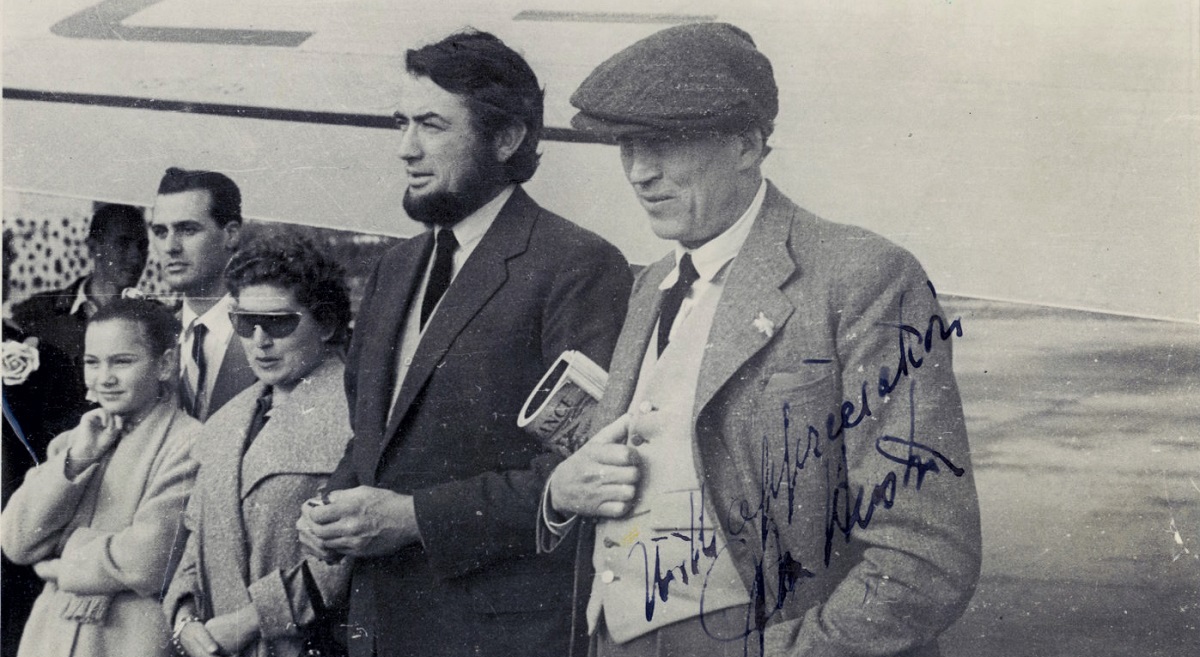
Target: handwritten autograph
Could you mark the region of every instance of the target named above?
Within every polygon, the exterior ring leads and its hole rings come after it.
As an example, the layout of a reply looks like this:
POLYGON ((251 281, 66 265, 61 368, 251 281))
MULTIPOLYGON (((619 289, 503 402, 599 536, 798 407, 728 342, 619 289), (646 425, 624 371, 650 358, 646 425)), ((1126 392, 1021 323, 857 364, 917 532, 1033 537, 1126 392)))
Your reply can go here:
MULTIPOLYGON (((828 414, 823 424, 806 424, 803 431, 794 432, 790 404, 782 405, 783 451, 776 462, 767 435, 762 438, 759 500, 756 509, 749 500, 739 500, 729 518, 730 540, 746 541, 745 530, 756 525, 759 545, 764 552, 769 545, 779 546, 781 555, 775 564, 756 563, 744 633, 738 640, 757 635, 761 652, 768 622, 783 610, 786 600, 804 581, 817 575, 783 548, 780 520, 789 525, 793 520, 799 476, 812 459, 822 459, 831 444, 872 415, 872 387, 877 399, 886 400, 907 381, 909 424, 907 436, 881 435, 875 438, 875 451, 882 457, 904 468, 890 471, 878 482, 851 486, 846 468, 845 442, 840 443, 833 471, 826 470, 824 567, 830 567, 836 538, 840 535, 847 542, 855 530, 868 528, 879 510, 891 509, 897 500, 898 487, 911 487, 919 492, 928 476, 946 472, 960 478, 966 470, 954 464, 946 455, 918 439, 916 423, 917 395, 914 377, 932 351, 951 339, 964 335, 960 318, 951 321, 934 312, 923 329, 903 322, 904 294, 897 306, 897 322, 880 324, 896 331, 896 358, 894 370, 887 365, 880 366, 877 382, 863 381, 856 399, 842 400, 836 411, 828 414), (771 506, 786 501, 786 517, 777 520, 771 506)), ((706 538, 703 523, 703 490, 698 515, 693 500, 692 531, 650 539, 654 549, 654 565, 650 566, 650 546, 640 541, 630 549, 630 559, 640 550, 646 573, 645 616, 652 620, 657 602, 668 602, 671 584, 689 586, 712 567, 726 549, 719 549, 713 532, 706 538), (664 570, 657 542, 672 537, 690 542, 690 559, 664 570)), ((701 620, 703 624, 703 591, 701 595, 701 620)))

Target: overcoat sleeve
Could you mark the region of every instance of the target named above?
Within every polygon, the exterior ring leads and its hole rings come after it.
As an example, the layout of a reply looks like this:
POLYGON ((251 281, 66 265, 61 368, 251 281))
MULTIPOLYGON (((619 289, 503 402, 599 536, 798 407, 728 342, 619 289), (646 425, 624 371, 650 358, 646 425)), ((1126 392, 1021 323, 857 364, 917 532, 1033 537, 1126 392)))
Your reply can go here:
POLYGON ((66 535, 66 530, 91 481, 101 471, 97 465, 90 466, 72 480, 64 476, 69 434, 61 434, 50 446, 50 458, 43 466, 32 469, 4 515, 5 553, 22 563, 32 563, 57 556, 63 559, 57 586, 62 590, 79 594, 104 594, 130 590, 144 596, 154 595, 161 589, 171 546, 198 467, 189 457, 192 437, 188 431, 167 438, 151 469, 150 478, 128 526, 114 532, 79 526, 66 535))
POLYGON ((194 435, 190 430, 168 436, 152 469, 146 489, 128 526, 116 531, 106 531, 83 527, 75 530, 67 540, 62 553, 62 572, 57 583, 61 589, 80 594, 112 593, 129 589, 148 597, 158 594, 162 589, 170 554, 198 467, 189 455, 194 435))
POLYGON ((100 470, 94 463, 72 479, 66 477, 66 460, 71 432, 64 432, 53 439, 47 447, 47 461, 28 470, 21 486, 13 495, 0 517, 1 543, 5 556, 19 564, 28 565, 59 556, 64 530, 73 519, 77 508, 92 479, 100 470))

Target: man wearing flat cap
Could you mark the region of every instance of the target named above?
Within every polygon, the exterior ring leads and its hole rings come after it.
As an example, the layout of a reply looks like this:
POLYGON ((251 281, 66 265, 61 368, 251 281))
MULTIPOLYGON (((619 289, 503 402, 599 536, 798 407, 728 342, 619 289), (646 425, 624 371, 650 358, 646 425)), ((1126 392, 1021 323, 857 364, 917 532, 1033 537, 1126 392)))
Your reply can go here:
POLYGON ((599 66, 574 93, 574 127, 618 142, 621 164, 657 235, 676 243, 673 253, 641 272, 612 361, 608 388, 592 420, 593 437, 552 472, 544 492, 538 547, 549 552, 573 532, 579 532, 577 628, 591 636, 574 651, 603 657, 688 655, 938 655, 937 637, 963 613, 978 579, 981 546, 978 507, 961 404, 951 365, 951 338, 961 335, 961 324, 945 316, 921 267, 910 253, 869 231, 816 218, 786 197, 760 173, 779 100, 771 65, 747 33, 726 23, 671 27, 632 45, 599 66))

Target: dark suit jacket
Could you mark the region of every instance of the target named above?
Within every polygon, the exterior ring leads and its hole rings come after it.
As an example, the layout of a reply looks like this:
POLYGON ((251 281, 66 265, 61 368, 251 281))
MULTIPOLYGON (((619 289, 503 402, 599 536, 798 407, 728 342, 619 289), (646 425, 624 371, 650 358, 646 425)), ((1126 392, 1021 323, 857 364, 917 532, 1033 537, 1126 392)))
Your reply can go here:
MULTIPOLYGON (((28 469, 47 460, 47 447, 54 436, 77 425, 86 405, 82 395, 63 394, 64 386, 80 377, 72 360, 51 344, 38 344, 40 366, 22 384, 2 386, 3 401, 20 427, 24 443, 7 420, 3 421, 0 475, 2 482, 2 506, 6 506, 9 498, 21 484, 28 469)), ((3 603, 0 607, 0 655, 7 657, 15 655, 23 628, 35 600, 45 585, 29 566, 18 566, 3 556, 0 579, 3 583, 3 603)), ((3 340, 21 342, 32 336, 5 322, 3 326, 3 340)))
POLYGON ((86 390, 84 386, 82 361, 87 320, 82 312, 72 316, 70 311, 79 289, 87 279, 86 275, 62 289, 38 293, 13 307, 13 322, 28 334, 38 337, 42 345, 51 346, 67 356, 73 368, 69 377, 61 382, 63 394, 82 405, 86 390))
POLYGON ((537 557, 533 530, 542 485, 558 459, 515 425, 524 399, 563 350, 579 350, 606 367, 625 312, 631 277, 626 261, 613 245, 538 206, 518 187, 452 283, 428 325, 400 391, 392 421, 388 422, 400 332, 432 238, 429 232, 392 248, 382 257, 367 285, 347 363, 346 382, 354 435, 329 489, 369 485, 413 495, 423 544, 383 558, 356 560, 352 578, 350 646, 353 655, 408 655, 562 655, 567 648, 572 570, 570 559, 537 557))
POLYGON ((226 347, 226 351, 221 363, 220 369, 214 383, 207 411, 199 420, 204 422, 229 401, 258 380, 249 364, 248 359, 241 341, 237 336, 233 335, 226 347))
MULTIPOLYGON (((868 231, 822 220, 799 208, 771 185, 751 232, 728 273, 703 358, 693 416, 696 438, 691 459, 713 504, 728 551, 717 558, 732 558, 753 601, 746 611, 749 654, 821 656, 939 654, 935 637, 962 614, 978 580, 981 552, 978 506, 960 400, 952 370, 951 346, 938 320, 944 316, 920 265, 907 251, 868 231)), ((600 428, 627 411, 661 303, 660 283, 675 266, 673 254, 646 269, 636 282, 624 328, 613 356, 609 386, 591 426, 600 428)), ((585 525, 577 556, 580 581, 579 615, 591 583, 592 525, 585 525)))

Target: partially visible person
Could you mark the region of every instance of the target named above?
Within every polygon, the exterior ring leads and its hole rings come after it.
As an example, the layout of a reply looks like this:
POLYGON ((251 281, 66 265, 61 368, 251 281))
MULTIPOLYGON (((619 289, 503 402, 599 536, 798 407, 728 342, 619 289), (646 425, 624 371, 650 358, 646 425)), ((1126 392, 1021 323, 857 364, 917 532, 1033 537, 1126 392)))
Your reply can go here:
POLYGON ((612 362, 608 387, 593 419, 594 436, 550 475, 539 543, 548 551, 566 536, 581 534, 577 617, 592 633, 587 652, 595 657, 725 657, 751 655, 932 657, 939 654, 938 636, 964 612, 979 576, 981 553, 979 509, 962 406, 953 372, 950 340, 961 328, 945 317, 925 272, 910 253, 874 233, 821 219, 798 207, 762 174, 779 105, 772 65, 746 32, 730 24, 706 23, 670 27, 629 46, 597 67, 572 96, 574 128, 618 142, 621 164, 656 236, 675 242, 672 252, 640 273, 612 362))
POLYGON ((136 285, 144 270, 148 254, 148 238, 142 209, 127 205, 111 204, 98 207, 92 218, 85 242, 92 265, 91 272, 62 289, 39 293, 13 307, 13 322, 28 334, 38 337, 41 344, 55 347, 70 357, 78 372, 69 379, 73 388, 64 395, 82 394, 84 334, 88 319, 109 302, 120 297, 123 290, 136 285))
MULTIPOLYGON (((76 371, 69 357, 58 349, 21 330, 5 318, 3 324, 3 398, 4 413, 0 460, 1 508, 5 507, 29 468, 45 460, 47 446, 55 435, 74 426, 84 410, 83 393, 76 395, 63 394, 64 383, 78 378, 82 390, 82 375, 76 371)), ((0 580, 3 584, 3 602, 0 606, 0 656, 15 657, 24 624, 43 583, 30 566, 13 564, 6 556, 0 559, 0 580)), ((3 297, 8 295, 10 266, 15 256, 12 231, 3 231, 3 297)))
POLYGON ((606 367, 625 311, 631 277, 628 265, 614 245, 539 206, 521 187, 536 172, 543 119, 543 92, 534 72, 518 53, 491 34, 467 30, 405 54, 407 73, 397 94, 398 149, 408 181, 403 207, 430 230, 384 253, 368 282, 348 359, 346 385, 356 435, 330 483, 330 504, 302 509, 300 537, 316 556, 355 556, 350 611, 350 652, 356 656, 560 656, 571 637, 566 604, 571 595, 573 571, 569 556, 537 557, 532 535, 542 483, 559 458, 515 424, 524 399, 563 351, 576 349, 606 367))
POLYGON ((337 609, 347 590, 350 562, 332 564, 304 556, 292 525, 301 505, 317 495, 337 465, 352 434, 344 391, 342 351, 349 334, 350 302, 342 268, 303 237, 281 232, 252 241, 233 258, 225 277, 235 302, 230 313, 233 327, 259 380, 211 416, 202 431, 194 454, 202 464, 187 515, 188 542, 180 565, 165 597, 164 608, 180 648, 193 657, 212 655, 295 657, 318 632, 333 629, 323 611, 337 609))
POLYGON ((118 655, 169 655, 169 630, 157 607, 171 551, 198 465, 188 457, 198 423, 177 408, 173 394, 178 322, 166 307, 148 300, 114 299, 90 318, 85 334, 85 380, 100 406, 86 413, 75 428, 57 436, 49 446, 47 461, 29 472, 0 515, 0 549, 18 564, 31 564, 45 584, 21 637, 18 654, 24 657, 78 657, 118 655))
POLYGON ((228 314, 233 301, 224 291, 222 275, 240 240, 242 223, 240 190, 233 180, 220 172, 187 170, 173 167, 166 171, 160 182, 150 222, 151 241, 161 262, 164 283, 183 296, 179 399, 183 408, 202 422, 255 380, 241 343, 234 339, 228 314))

